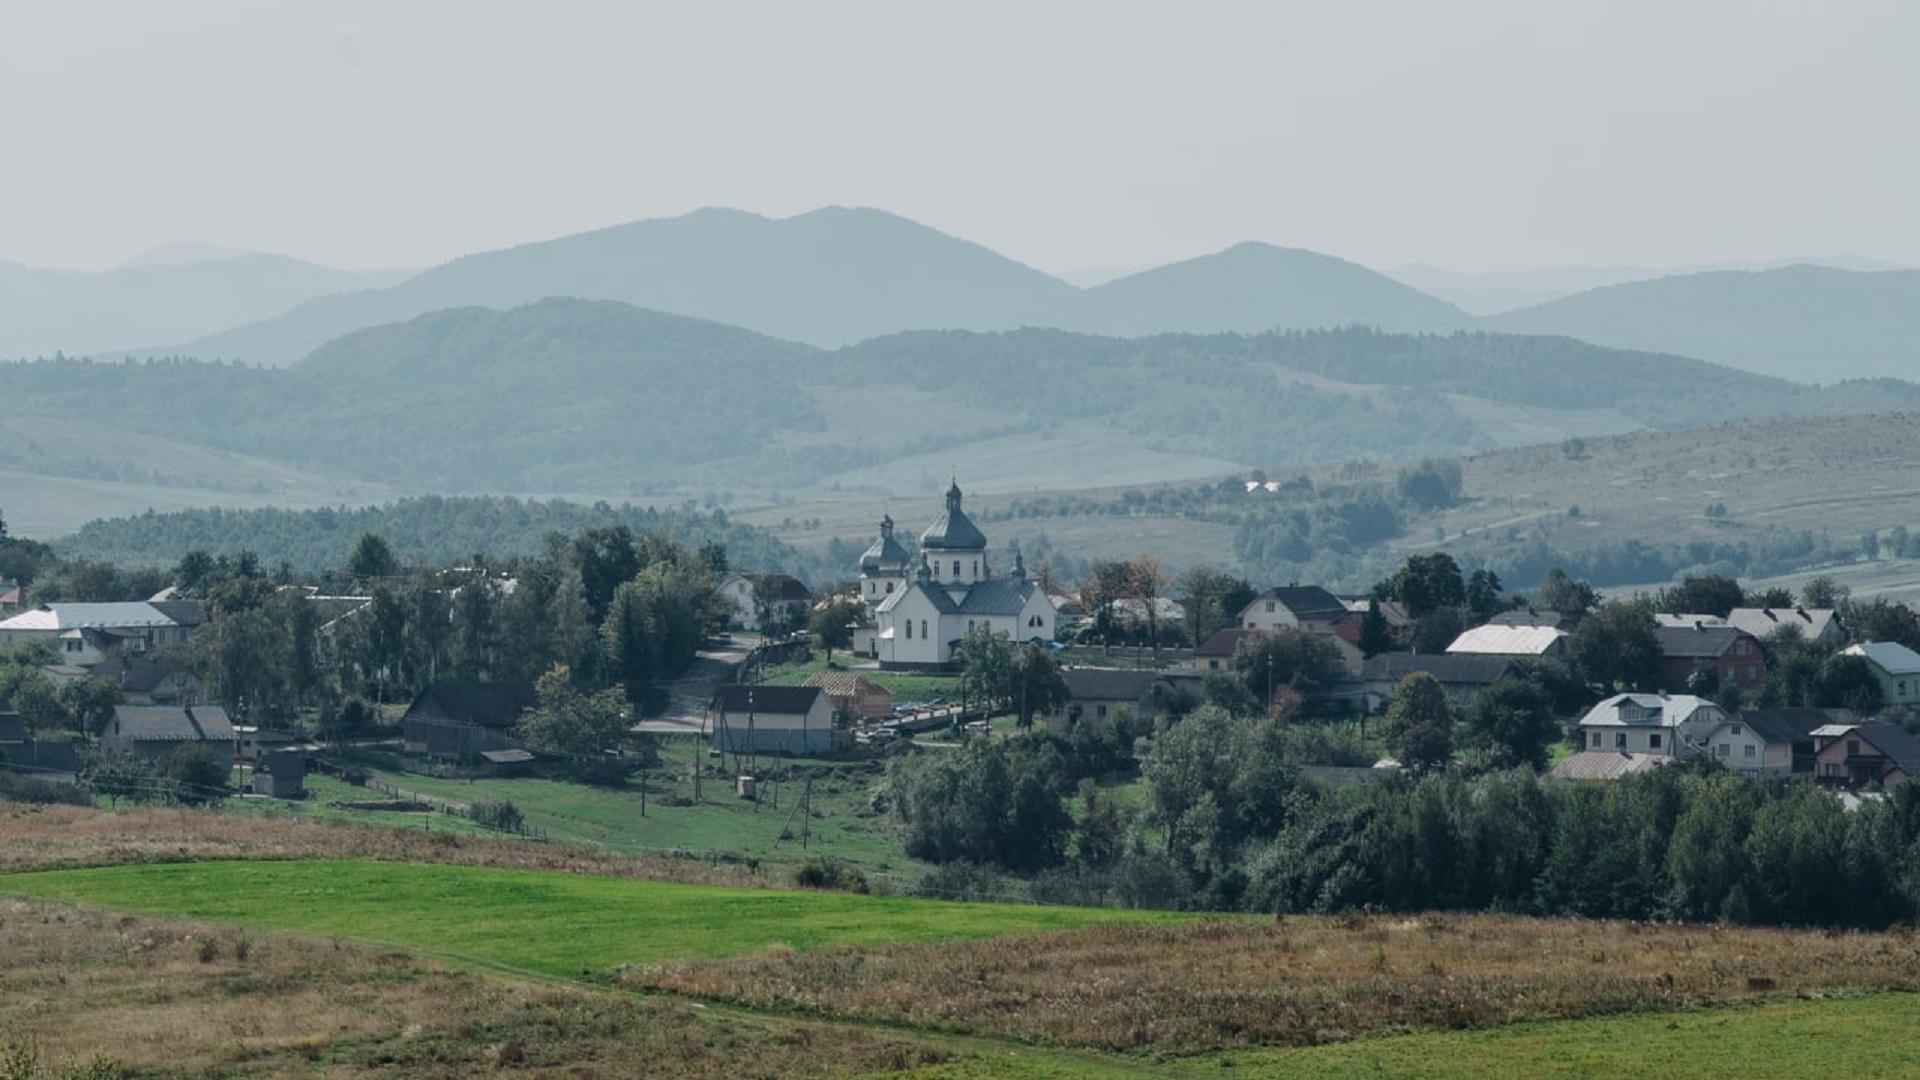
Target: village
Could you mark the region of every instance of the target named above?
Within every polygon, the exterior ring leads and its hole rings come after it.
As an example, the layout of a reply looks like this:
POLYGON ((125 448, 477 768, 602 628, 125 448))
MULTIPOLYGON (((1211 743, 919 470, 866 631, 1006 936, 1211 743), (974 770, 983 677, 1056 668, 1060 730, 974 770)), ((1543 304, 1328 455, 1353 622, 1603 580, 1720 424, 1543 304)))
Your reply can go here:
MULTIPOLYGON (((661 690, 620 689, 596 735, 532 739, 524 721, 543 701, 533 679, 494 678, 486 669, 421 680, 417 691, 346 726, 227 700, 194 643, 210 631, 204 604, 173 585, 145 602, 36 602, 16 583, 0 592, 0 650, 41 662, 13 667, 14 704, 0 698, 0 758, 14 775, 139 797, 144 789, 201 802, 232 794, 376 821, 437 812, 512 831, 563 824, 526 819, 510 781, 544 775, 571 784, 589 778, 591 758, 639 781, 601 812, 648 799, 704 805, 701 781, 745 805, 779 795, 772 776, 803 776, 781 762, 886 762, 903 754, 950 752, 969 740, 1112 730, 1146 736, 1203 706, 1341 733, 1335 750, 1295 761, 1309 781, 1339 787, 1459 766, 1532 765, 1554 782, 1609 782, 1669 765, 1697 764, 1755 780, 1807 781, 1850 801, 1880 798, 1920 771, 1920 652, 1872 632, 1913 628, 1907 609, 1825 594, 1745 596, 1732 581, 1689 580, 1655 597, 1602 603, 1593 591, 1560 576, 1531 597, 1505 594, 1485 571, 1463 577, 1446 555, 1421 556, 1366 596, 1294 583, 1259 589, 1214 571, 1175 580, 1153 559, 1099 566, 1076 588, 1029 573, 1020 551, 997 552, 967 513, 956 481, 937 520, 905 538, 887 516, 843 587, 818 593, 788 574, 724 571, 711 580, 721 628, 661 690), (29 720, 37 702, 64 703, 73 721, 65 732, 29 720), (187 750, 206 752, 198 770, 177 767, 187 750), (467 794, 447 781, 494 786, 467 794)), ((289 586, 323 649, 375 617, 373 598, 289 586)), ((482 577, 451 587, 441 615, 452 622, 462 594, 483 586, 505 603, 516 582, 482 577)), ((885 852, 882 823, 864 821, 850 850, 885 852)), ((702 829, 662 833, 641 833, 665 846, 702 829)))

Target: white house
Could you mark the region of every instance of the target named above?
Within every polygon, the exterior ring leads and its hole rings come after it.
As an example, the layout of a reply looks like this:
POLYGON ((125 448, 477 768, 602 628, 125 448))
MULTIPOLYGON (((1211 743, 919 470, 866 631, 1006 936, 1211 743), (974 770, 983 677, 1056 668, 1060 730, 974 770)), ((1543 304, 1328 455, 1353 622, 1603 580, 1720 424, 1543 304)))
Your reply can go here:
POLYGON ((1717 762, 1748 777, 1782 776, 1812 772, 1814 740, 1812 732, 1834 722, 1835 717, 1826 710, 1810 707, 1786 707, 1777 709, 1751 710, 1723 719, 1706 736, 1706 753, 1717 762))
POLYGON ((192 601, 46 604, 0 621, 0 647, 39 640, 49 642, 59 654, 60 664, 88 668, 115 657, 185 644, 201 620, 199 604, 192 601))
POLYGON ((1268 589, 1258 595, 1242 609, 1239 615, 1240 628, 1252 630, 1294 629, 1333 634, 1337 625, 1354 616, 1347 604, 1335 595, 1317 586, 1290 585, 1268 589))
POLYGON ((976 627, 984 627, 1018 642, 1055 640, 1057 614, 1051 599, 1035 583, 1028 581, 1018 554, 1011 576, 994 577, 986 559, 987 538, 962 510, 962 493, 955 482, 946 495, 946 511, 920 537, 921 558, 912 580, 885 597, 875 610, 876 631, 875 652, 884 669, 934 669, 951 665, 954 646, 976 627))
POLYGON ((812 603, 812 595, 805 585, 789 575, 729 573, 722 578, 718 585, 719 590, 732 606, 730 626, 763 631, 761 615, 755 604, 754 591, 762 582, 768 582, 774 593, 774 606, 771 613, 781 616, 787 629, 804 628, 812 603))
POLYGON ((1790 626, 1805 642, 1837 646, 1846 635, 1834 609, 1797 607, 1782 608, 1747 607, 1734 609, 1724 618, 1709 614, 1655 614, 1658 625, 1685 628, 1698 625, 1735 627, 1765 642, 1790 626))
POLYGON ((1583 751, 1627 752, 1679 758, 1707 754, 1708 735, 1727 718, 1727 712, 1714 702, 1694 696, 1641 693, 1621 693, 1608 698, 1592 707, 1578 722, 1579 744, 1583 751))

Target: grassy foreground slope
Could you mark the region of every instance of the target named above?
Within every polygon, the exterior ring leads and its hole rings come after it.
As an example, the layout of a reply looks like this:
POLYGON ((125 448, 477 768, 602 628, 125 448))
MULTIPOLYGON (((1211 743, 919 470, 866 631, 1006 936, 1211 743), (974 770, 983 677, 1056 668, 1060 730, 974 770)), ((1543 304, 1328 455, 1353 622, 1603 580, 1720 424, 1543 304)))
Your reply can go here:
POLYGON ((1009 932, 1061 929, 1105 921, 1166 921, 1180 916, 1159 913, 932 901, 804 891, 718 887, 546 872, 351 860, 294 860, 133 865, 21 874, 0 878, 0 891, 277 929, 341 935, 412 946, 551 975, 571 975, 629 964, 738 955, 780 946, 795 950, 982 937, 1009 932))

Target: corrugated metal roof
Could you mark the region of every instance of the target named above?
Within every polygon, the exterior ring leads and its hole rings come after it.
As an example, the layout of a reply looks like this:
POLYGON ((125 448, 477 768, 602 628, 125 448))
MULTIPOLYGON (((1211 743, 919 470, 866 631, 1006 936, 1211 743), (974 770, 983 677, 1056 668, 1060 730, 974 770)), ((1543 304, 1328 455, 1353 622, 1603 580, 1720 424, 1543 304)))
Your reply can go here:
POLYGON ((1550 770, 1549 776, 1557 779, 1586 781, 1609 780, 1651 770, 1670 763, 1675 759, 1660 755, 1619 751, 1586 750, 1574 753, 1563 759, 1550 770))
POLYGON ((1848 647, 1843 654, 1863 657, 1889 673, 1895 675, 1920 674, 1920 654, 1897 642, 1869 642, 1848 647))
POLYGON ((16 615, 0 623, 0 630, 50 630, 164 627, 192 625, 198 623, 181 623, 161 609, 147 602, 78 603, 54 603, 16 615))
POLYGON ((1447 649, 1448 653, 1506 656, 1540 656, 1551 650, 1558 641, 1567 635, 1564 631, 1554 627, 1484 625, 1464 631, 1447 649))

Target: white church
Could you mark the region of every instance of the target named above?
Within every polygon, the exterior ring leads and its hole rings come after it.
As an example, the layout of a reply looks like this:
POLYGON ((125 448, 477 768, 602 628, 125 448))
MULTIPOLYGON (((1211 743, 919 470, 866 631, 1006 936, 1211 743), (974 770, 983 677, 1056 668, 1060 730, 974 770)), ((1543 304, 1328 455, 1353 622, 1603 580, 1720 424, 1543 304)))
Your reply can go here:
POLYGON ((1026 579, 1023 563, 1016 553, 1011 575, 996 578, 987 562, 987 538, 962 510, 962 493, 955 482, 946 494, 946 511, 921 534, 917 561, 895 537, 892 518, 883 518, 880 536, 860 559, 860 596, 873 613, 873 629, 862 632, 855 648, 879 659, 882 669, 931 670, 950 666, 954 648, 970 630, 983 625, 1016 641, 1054 641, 1057 611, 1043 590, 1026 579))

